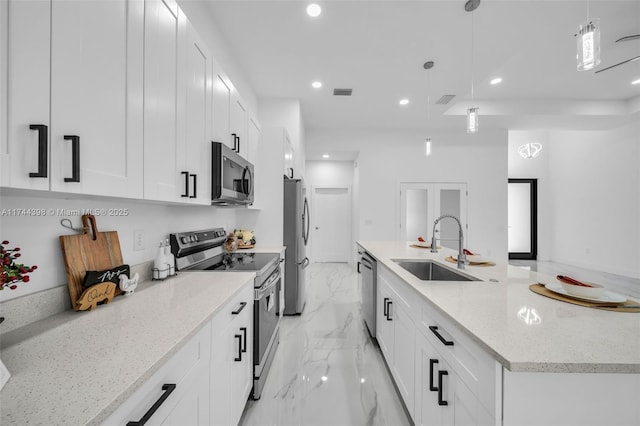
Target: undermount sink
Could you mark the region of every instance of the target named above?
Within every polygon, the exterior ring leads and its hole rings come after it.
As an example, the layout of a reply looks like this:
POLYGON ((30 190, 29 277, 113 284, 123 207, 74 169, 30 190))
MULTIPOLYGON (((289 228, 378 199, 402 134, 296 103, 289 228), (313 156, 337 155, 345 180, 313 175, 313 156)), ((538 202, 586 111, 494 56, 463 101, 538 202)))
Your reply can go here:
POLYGON ((482 281, 467 274, 462 273, 441 265, 430 260, 394 260, 393 261, 406 270, 421 280, 438 281, 482 281))

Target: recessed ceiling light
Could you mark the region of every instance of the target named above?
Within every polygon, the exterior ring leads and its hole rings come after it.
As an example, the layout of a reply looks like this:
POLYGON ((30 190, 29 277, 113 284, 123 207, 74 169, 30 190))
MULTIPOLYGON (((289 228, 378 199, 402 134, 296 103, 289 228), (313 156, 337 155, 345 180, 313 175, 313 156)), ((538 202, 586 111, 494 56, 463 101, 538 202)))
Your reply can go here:
POLYGON ((322 87, 322 83, 319 81, 313 81, 315 82, 311 82, 313 83, 311 84, 313 88, 318 89, 322 87))
POLYGON ((308 5, 306 10, 307 14, 311 17, 317 17, 321 14, 322 10, 320 6, 316 3, 312 3, 308 5))
POLYGON ((500 83, 502 82, 502 78, 501 77, 497 77, 497 78, 492 79, 490 82, 491 85, 495 85, 500 83))
POLYGON ((407 99, 401 99, 399 102, 400 105, 405 105, 409 104, 409 100, 407 99))
POLYGON ((636 85, 640 84, 640 78, 638 79, 637 79, 631 82, 632 85, 636 85))
POLYGON ((323 158, 327 159, 331 157, 330 156, 329 154, 323 154, 322 157, 323 158))

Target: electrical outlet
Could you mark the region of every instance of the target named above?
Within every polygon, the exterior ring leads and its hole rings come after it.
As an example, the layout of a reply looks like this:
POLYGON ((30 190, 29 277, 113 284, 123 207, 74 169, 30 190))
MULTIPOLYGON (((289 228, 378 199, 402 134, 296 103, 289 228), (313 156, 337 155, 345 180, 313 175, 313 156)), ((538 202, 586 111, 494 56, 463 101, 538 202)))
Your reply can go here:
POLYGON ((134 251, 137 251, 144 250, 145 246, 144 241, 144 234, 143 230, 134 230, 134 237, 133 235, 134 241, 134 248, 133 246, 134 251))

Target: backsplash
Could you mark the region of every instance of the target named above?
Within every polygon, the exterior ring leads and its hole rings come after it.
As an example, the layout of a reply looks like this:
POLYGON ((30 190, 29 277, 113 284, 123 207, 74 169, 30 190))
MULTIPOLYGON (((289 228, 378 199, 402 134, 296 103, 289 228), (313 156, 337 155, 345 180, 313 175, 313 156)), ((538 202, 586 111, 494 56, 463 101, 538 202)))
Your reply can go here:
POLYGON ((89 210, 95 214, 99 231, 117 231, 124 263, 131 265, 136 265, 151 261, 155 256, 159 242, 167 238, 170 233, 215 227, 233 228, 236 223, 236 209, 224 207, 168 205, 135 200, 98 198, 79 198, 67 199, 61 194, 52 194, 45 192, 9 191, 2 189, 1 206, 0 238, 11 241, 11 246, 21 247, 23 263, 37 265, 38 269, 30 274, 30 281, 19 285, 15 291, 7 289, 0 292, 0 303, 29 294, 67 285, 66 273, 59 239, 60 235, 72 235, 73 231, 59 224, 62 219, 69 219, 73 227, 81 228, 81 214, 89 210), (134 250, 134 231, 142 231, 143 250, 134 250), (44 212, 39 215, 30 215, 29 212, 44 212))

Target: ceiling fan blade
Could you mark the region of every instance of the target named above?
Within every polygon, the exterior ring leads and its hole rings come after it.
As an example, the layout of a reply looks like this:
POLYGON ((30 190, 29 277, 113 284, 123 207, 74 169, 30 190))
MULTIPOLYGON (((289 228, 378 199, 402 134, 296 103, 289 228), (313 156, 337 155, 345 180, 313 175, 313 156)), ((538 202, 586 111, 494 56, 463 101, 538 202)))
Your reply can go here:
POLYGON ((623 37, 617 40, 616 41, 616 42, 629 41, 636 39, 640 39, 640 34, 636 34, 638 35, 631 35, 623 37))
POLYGON ((606 68, 595 71, 595 73, 599 73, 610 69, 621 65, 630 62, 635 61, 639 59, 640 59, 640 56, 636 56, 636 57, 628 59, 619 63, 613 65, 606 68))

